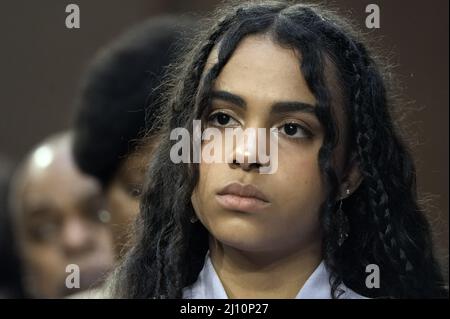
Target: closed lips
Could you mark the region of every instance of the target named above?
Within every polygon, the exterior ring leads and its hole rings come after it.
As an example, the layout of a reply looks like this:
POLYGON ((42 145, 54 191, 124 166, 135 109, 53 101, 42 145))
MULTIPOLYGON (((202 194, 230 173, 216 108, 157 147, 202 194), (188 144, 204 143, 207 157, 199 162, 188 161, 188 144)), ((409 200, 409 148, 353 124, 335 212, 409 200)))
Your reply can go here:
POLYGON ((253 185, 244 185, 237 183, 231 183, 226 186, 220 191, 218 192, 216 197, 219 204, 224 208, 228 210, 246 212, 257 212, 262 210, 266 208, 270 203, 266 195, 253 185))
POLYGON ((232 183, 223 188, 218 194, 219 195, 233 195, 241 197, 246 197, 258 199, 265 202, 269 202, 266 196, 254 186, 249 184, 247 185, 242 185, 238 183, 232 183))

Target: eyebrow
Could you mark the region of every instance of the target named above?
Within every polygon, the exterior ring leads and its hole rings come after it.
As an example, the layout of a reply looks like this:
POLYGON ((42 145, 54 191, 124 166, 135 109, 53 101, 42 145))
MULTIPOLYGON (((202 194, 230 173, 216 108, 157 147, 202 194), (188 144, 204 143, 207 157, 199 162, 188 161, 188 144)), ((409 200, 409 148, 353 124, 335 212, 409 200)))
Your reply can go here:
MULTIPOLYGON (((286 113, 299 112, 304 112, 308 113, 315 114, 315 106, 311 104, 303 102, 297 101, 285 101, 274 103, 270 112, 272 114, 286 113)), ((216 99, 231 103, 241 108, 245 109, 247 105, 244 99, 239 96, 226 91, 222 91, 212 91, 210 97, 212 99, 216 99)))
POLYGON ((212 91, 210 97, 212 99, 216 99, 231 103, 237 106, 245 109, 246 107, 246 103, 244 99, 237 95, 224 91, 212 91))

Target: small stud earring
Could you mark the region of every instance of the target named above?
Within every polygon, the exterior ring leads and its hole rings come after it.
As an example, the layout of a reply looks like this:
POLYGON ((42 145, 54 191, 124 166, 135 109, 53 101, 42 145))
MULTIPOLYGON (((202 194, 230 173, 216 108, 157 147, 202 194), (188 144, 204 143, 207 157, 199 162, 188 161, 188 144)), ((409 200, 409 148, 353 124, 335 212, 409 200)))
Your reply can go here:
POLYGON ((190 218, 190 222, 193 224, 197 222, 198 220, 198 219, 195 215, 190 218))

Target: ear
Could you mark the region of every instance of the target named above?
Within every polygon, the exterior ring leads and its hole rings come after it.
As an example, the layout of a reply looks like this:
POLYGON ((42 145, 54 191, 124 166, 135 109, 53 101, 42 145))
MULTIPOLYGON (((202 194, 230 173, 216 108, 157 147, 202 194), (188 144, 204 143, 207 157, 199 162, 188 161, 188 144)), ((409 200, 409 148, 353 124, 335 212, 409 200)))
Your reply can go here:
POLYGON ((346 171, 339 188, 339 199, 343 199, 349 197, 360 185, 363 179, 363 177, 360 170, 359 163, 356 161, 355 156, 352 156, 347 166, 346 171))

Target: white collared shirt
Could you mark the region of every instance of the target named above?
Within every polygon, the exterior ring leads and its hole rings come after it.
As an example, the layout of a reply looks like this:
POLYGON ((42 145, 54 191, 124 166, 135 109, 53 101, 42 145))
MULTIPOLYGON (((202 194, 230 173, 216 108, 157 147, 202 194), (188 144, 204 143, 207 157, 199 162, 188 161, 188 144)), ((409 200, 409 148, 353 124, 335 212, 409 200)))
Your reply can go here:
MULTIPOLYGON (((213 266, 208 253, 205 259, 205 264, 198 277, 196 282, 183 290, 183 299, 229 299, 222 284, 213 266)), ((322 261, 307 280, 294 299, 331 299, 331 286, 329 282, 329 274, 323 261, 322 261)), ((338 298, 343 299, 365 299, 366 297, 360 295, 341 284, 340 288, 345 292, 338 298)))

